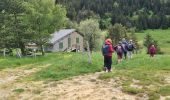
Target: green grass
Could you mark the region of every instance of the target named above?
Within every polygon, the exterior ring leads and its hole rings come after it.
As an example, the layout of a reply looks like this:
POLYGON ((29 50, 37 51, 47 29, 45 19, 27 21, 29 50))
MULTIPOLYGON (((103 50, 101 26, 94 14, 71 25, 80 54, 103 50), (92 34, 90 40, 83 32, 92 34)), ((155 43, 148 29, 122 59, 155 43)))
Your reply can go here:
POLYGON ((97 53, 93 53, 92 57, 93 59, 92 64, 89 64, 88 62, 88 58, 87 54, 77 53, 68 53, 62 54, 54 53, 51 59, 48 63, 52 64, 48 67, 43 69, 35 74, 34 74, 30 77, 27 79, 36 80, 60 80, 66 78, 70 78, 68 77, 80 75, 88 73, 93 73, 99 71, 101 71, 102 67, 101 68, 103 61, 102 63, 102 58, 101 54, 97 53))
POLYGON ((9 57, 1 57, 0 60, 0 70, 7 68, 13 68, 27 66, 26 69, 30 69, 34 67, 39 67, 45 65, 51 65, 46 68, 44 68, 40 71, 28 78, 28 79, 35 80, 59 80, 73 76, 79 75, 87 73, 91 73, 99 71, 101 71, 103 63, 102 60, 103 59, 101 53, 95 53, 95 51, 92 55, 92 62, 94 63, 90 64, 88 62, 88 57, 86 52, 86 54, 80 53, 51 53, 47 54, 43 57, 44 56, 40 56, 36 58, 31 58, 27 57, 23 58, 9 57))
POLYGON ((158 93, 159 93, 163 96, 170 96, 170 85, 166 86, 160 88, 158 93))
POLYGON ((136 33, 140 44, 143 45, 144 35, 145 37, 146 33, 150 33, 153 37, 154 39, 158 40, 159 45, 164 53, 164 55, 156 55, 156 57, 152 58, 150 58, 148 54, 147 56, 145 50, 144 50, 139 54, 134 56, 134 58, 130 60, 124 61, 121 63, 117 65, 114 63, 115 70, 111 73, 106 73, 99 76, 99 79, 106 79, 118 77, 121 79, 122 83, 122 87, 123 91, 132 94, 137 94, 144 93, 148 94, 150 100, 158 100, 160 99, 160 95, 165 96, 170 96, 170 87, 166 81, 165 80, 165 76, 169 76, 170 74, 170 29, 166 30, 147 30, 142 33, 136 33), (143 88, 136 88, 132 87, 132 84, 136 84, 134 85, 138 86, 143 88), (137 83, 134 83, 134 80, 137 80, 137 83))
POLYGON ((21 93, 25 91, 25 90, 21 88, 19 89, 14 89, 13 92, 17 93, 21 93))
MULTIPOLYGON (((155 39, 159 42, 160 46, 165 53, 164 55, 157 55, 153 58, 150 58, 144 51, 141 53, 136 55, 135 54, 133 59, 124 61, 122 63, 118 64, 116 62, 116 54, 114 54, 113 59, 113 67, 115 67, 115 70, 111 73, 106 73, 99 75, 99 79, 105 80, 106 79, 119 77, 122 82, 123 91, 132 94, 147 93, 150 99, 151 100, 155 100, 160 98, 160 95, 164 96, 168 96, 170 92, 170 87, 166 81, 165 80, 164 76, 166 75, 170 75, 170 46, 168 40, 169 42, 170 34, 170 29, 168 30, 148 30, 143 33, 136 33, 141 42, 141 44, 146 33, 151 33, 155 39), (134 80, 135 80, 139 81, 134 85, 140 86, 143 88, 137 88, 131 87, 131 84, 134 84, 134 80)), ((88 64, 88 58, 87 54, 77 53, 50 53, 43 57, 44 56, 37 57, 36 59, 32 58, 24 58, 20 59, 15 57, 5 57, 7 58, 1 57, 0 60, 0 70, 7 68, 11 68, 22 67, 26 65, 30 65, 29 68, 38 67, 49 64, 47 65, 51 65, 49 66, 27 77, 26 78, 27 81, 32 80, 36 81, 40 80, 47 81, 60 80, 71 77, 88 73, 92 73, 96 72, 101 71, 101 70, 103 66, 103 58, 100 52, 93 52, 92 55, 92 64, 88 64)), ((16 92, 22 92, 22 89, 17 89, 16 92)), ((36 92, 39 93, 40 91, 36 92)))
POLYGON ((112 65, 116 68, 115 69, 112 73, 105 73, 99 76, 99 79, 103 79, 104 80, 106 79, 119 77, 120 78, 122 83, 123 91, 128 93, 133 94, 145 93, 149 95, 150 100, 156 100, 160 98, 160 95, 164 96, 168 96, 170 92, 169 86, 164 86, 168 84, 165 80, 164 76, 166 75, 170 75, 170 56, 168 55, 158 55, 154 58, 150 58, 148 55, 144 54, 137 54, 139 55, 135 55, 133 59, 125 61, 124 61, 120 64, 116 65, 112 65), (143 88, 137 88, 131 87, 131 84, 134 84, 143 88), (133 82, 133 80, 137 80, 139 82, 135 83, 133 82))
POLYGON ((43 64, 44 60, 45 62, 49 59, 51 59, 51 55, 48 55, 44 57, 40 56, 42 57, 37 57, 36 59, 28 57, 19 58, 15 57, 0 57, 0 70, 7 68, 12 68, 21 67, 25 65, 32 64, 33 64, 35 68, 35 64, 43 64))
POLYGON ((127 86, 123 86, 123 91, 128 93, 133 94, 143 93, 144 92, 143 89, 136 88, 127 86))
POLYGON ((153 92, 148 94, 149 96, 149 100, 160 100, 160 94, 153 92))
POLYGON ((142 45, 143 45, 143 41, 145 36, 146 36, 147 33, 151 34, 154 39, 157 40, 160 47, 163 52, 167 54, 170 54, 170 29, 165 30, 157 29, 155 30, 146 30, 142 33, 136 33, 139 40, 141 40, 138 42, 142 45))

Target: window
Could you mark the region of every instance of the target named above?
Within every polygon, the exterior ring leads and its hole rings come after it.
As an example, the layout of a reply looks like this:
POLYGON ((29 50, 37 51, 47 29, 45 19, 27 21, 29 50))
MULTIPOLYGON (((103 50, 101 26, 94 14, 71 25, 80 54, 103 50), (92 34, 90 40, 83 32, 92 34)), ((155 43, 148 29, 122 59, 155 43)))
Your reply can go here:
POLYGON ((69 36, 68 41, 68 47, 71 47, 71 38, 69 36))
POLYGON ((76 43, 79 43, 79 38, 77 36, 76 41, 76 43))
POLYGON ((60 42, 59 45, 59 49, 63 49, 63 42, 60 42))

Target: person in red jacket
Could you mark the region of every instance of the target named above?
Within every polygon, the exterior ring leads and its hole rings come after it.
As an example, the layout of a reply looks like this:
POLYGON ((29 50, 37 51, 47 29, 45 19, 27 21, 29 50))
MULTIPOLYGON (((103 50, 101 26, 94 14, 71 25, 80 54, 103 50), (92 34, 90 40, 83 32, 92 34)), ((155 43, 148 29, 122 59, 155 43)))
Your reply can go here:
POLYGON ((154 56, 156 53, 156 49, 155 45, 152 44, 149 48, 149 51, 150 57, 154 57, 154 56))
POLYGON ((105 45, 109 46, 108 47, 108 50, 106 54, 102 56, 104 56, 104 70, 110 72, 111 71, 112 61, 112 54, 114 51, 112 44, 112 40, 110 39, 106 39, 105 41, 105 45))

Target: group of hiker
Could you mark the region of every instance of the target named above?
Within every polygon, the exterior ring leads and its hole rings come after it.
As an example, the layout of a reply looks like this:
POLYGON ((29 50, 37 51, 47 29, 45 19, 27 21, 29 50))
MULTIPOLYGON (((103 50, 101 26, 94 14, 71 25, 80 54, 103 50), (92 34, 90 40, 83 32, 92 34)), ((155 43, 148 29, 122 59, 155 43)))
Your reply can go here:
MULTIPOLYGON (((111 71, 112 61, 112 53, 115 51, 117 55, 117 63, 121 63, 123 59, 132 59, 132 55, 134 50, 135 50, 135 45, 131 39, 128 41, 124 38, 120 41, 119 41, 117 45, 113 46, 112 41, 111 39, 106 39, 104 45, 102 47, 102 51, 104 58, 104 71, 110 72, 111 71)), ((151 44, 148 48, 148 52, 150 55, 150 57, 154 57, 154 56, 156 53, 156 49, 154 45, 155 44, 151 44)))

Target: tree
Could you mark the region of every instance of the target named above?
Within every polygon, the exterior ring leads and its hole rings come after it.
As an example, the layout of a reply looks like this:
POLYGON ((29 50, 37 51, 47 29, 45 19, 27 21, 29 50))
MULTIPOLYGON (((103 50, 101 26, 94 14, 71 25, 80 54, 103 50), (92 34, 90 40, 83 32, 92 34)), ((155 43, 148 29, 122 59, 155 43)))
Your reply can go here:
POLYGON ((10 28, 6 27, 8 20, 7 21, 8 17, 6 16, 6 12, 3 10, 1 14, 0 12, 0 49, 4 49, 4 57, 6 54, 6 49, 11 50, 12 41, 10 40, 13 40, 13 36, 12 35, 9 31, 9 29, 10 28))
POLYGON ((26 55, 25 46, 25 44, 29 42, 33 42, 37 44, 37 45, 41 47, 42 54, 44 55, 43 46, 44 45, 49 41, 50 35, 53 32, 64 26, 65 26, 66 16, 66 10, 60 5, 56 5, 54 1, 52 0, 1 0, 0 5, 0 15, 2 15, 0 18, 2 23, 0 25, 0 39, 1 37, 0 43, 2 44, 3 48, 20 48, 22 53, 22 55, 26 55))
POLYGON ((80 22, 79 29, 80 32, 84 34, 84 39, 89 42, 89 46, 91 51, 95 49, 95 47, 96 49, 98 45, 97 41, 98 41, 100 37, 99 33, 100 35, 100 32, 98 20, 94 19, 87 19, 85 20, 80 22))
POLYGON ((26 10, 24 4, 25 1, 23 0, 2 0, 1 4, 4 4, 4 6, 2 5, 0 6, 1 10, 1 11, 5 12, 2 14, 4 18, 3 27, 1 32, 4 34, 2 35, 4 40, 4 48, 20 48, 22 52, 23 55, 25 55, 25 45, 24 47, 25 38, 27 38, 26 34, 25 34, 27 30, 24 28, 26 28, 26 24, 24 22, 24 17, 26 16, 25 13, 26 10))
MULTIPOLYGON (((157 53, 162 54, 161 50, 158 44, 158 41, 154 40, 150 34, 149 33, 145 36, 144 41, 144 46, 147 48, 149 48, 153 43, 157 49, 157 53)), ((148 49, 147 52, 148 53, 149 53, 148 49)))
POLYGON ((111 25, 111 19, 112 21, 111 16, 109 13, 106 13, 104 18, 100 19, 100 28, 102 29, 106 29, 110 27, 111 25))
POLYGON ((125 27, 120 24, 116 23, 115 25, 110 27, 109 29, 108 38, 109 36, 112 40, 114 44, 118 44, 119 41, 123 38, 128 38, 127 31, 125 27))
POLYGON ((52 0, 30 0, 27 5, 28 10, 29 9, 27 13, 28 14, 27 18, 30 25, 31 25, 32 33, 33 36, 32 41, 34 42, 41 47, 41 51, 43 56, 45 53, 43 47, 45 44, 49 42, 50 34, 55 31, 59 29, 60 28, 64 27, 66 22, 66 12, 65 8, 64 8, 60 5, 56 5, 54 1, 52 0))
POLYGON ((161 22, 161 28, 164 29, 168 29, 168 18, 164 15, 161 16, 161 20, 162 24, 161 22))
POLYGON ((170 15, 170 1, 168 0, 56 0, 56 3, 62 4, 62 5, 66 6, 68 12, 67 17, 71 19, 73 21, 77 21, 78 23, 83 20, 87 18, 92 15, 91 12, 98 16, 102 19, 100 22, 100 28, 104 28, 110 23, 108 23, 110 19, 111 17, 112 23, 113 26, 115 23, 120 23, 125 26, 128 27, 132 25, 132 27, 137 27, 139 31, 140 30, 144 30, 150 28, 165 28, 169 25, 162 23, 161 22, 160 17, 157 15, 161 15, 160 14, 164 16, 170 15), (105 18, 105 15, 106 13, 112 15, 108 17, 110 18, 105 18), (134 23, 134 20, 130 20, 134 18, 135 17, 136 18, 137 16, 137 20, 135 20, 135 24, 131 24, 134 23))

